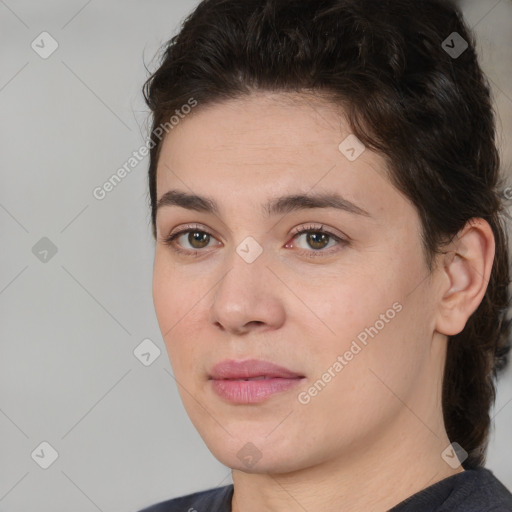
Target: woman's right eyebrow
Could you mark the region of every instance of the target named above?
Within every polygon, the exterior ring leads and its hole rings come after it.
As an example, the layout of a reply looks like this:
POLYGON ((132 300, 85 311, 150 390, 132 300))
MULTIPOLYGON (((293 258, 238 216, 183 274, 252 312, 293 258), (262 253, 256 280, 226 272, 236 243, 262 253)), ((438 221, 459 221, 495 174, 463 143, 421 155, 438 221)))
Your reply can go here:
MULTIPOLYGON (((371 216, 366 210, 338 194, 330 192, 331 193, 301 194, 292 194, 272 199, 263 206, 263 210, 267 216, 276 216, 307 209, 320 208, 326 209, 331 208, 341 210, 352 214, 370 217, 371 216)), ((220 215, 220 209, 218 204, 214 199, 207 197, 176 190, 169 190, 163 194, 157 203, 157 209, 168 206, 176 206, 187 209, 202 212, 220 215)))
POLYGON ((163 207, 176 206, 191 210, 219 215, 219 209, 215 200, 205 197, 176 190, 169 190, 158 200, 156 208, 157 210, 163 207))

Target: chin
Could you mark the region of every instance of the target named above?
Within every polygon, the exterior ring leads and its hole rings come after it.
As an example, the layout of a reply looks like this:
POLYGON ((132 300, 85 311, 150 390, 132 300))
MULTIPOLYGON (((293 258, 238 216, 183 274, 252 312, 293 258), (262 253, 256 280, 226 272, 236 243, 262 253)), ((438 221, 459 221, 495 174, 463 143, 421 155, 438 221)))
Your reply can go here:
POLYGON ((233 437, 228 439, 223 434, 222 439, 210 439, 207 435, 203 438, 208 448, 217 460, 229 468, 253 474, 282 473, 288 473, 302 469, 308 465, 299 455, 300 446, 285 445, 284 438, 276 439, 271 442, 262 434, 252 436, 246 434, 239 438, 233 431, 233 437), (250 441, 251 437, 255 441, 250 441))
POLYGON ((212 452, 217 459, 223 464, 229 468, 251 474, 281 474, 290 473, 302 469, 301 465, 289 455, 287 456, 274 453, 269 458, 262 455, 260 459, 255 459, 254 461, 246 460, 241 460, 237 455, 232 453, 228 454, 224 453, 218 455, 212 452))

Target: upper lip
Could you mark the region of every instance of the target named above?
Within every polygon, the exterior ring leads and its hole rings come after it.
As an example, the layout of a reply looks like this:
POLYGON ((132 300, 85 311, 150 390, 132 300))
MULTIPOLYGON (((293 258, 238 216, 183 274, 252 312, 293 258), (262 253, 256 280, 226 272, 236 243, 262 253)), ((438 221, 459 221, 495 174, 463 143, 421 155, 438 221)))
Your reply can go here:
POLYGON ((239 379, 259 377, 261 376, 273 378, 299 378, 304 376, 285 368, 267 361, 254 359, 242 360, 233 360, 231 359, 222 361, 215 365, 210 372, 210 379, 239 379))

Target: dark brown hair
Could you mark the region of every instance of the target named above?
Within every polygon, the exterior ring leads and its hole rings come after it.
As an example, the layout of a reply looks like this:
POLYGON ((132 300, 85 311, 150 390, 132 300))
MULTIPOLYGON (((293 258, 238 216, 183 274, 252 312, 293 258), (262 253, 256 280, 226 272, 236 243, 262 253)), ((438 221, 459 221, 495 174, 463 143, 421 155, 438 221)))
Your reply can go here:
POLYGON ((473 218, 483 218, 490 224, 496 241, 495 259, 486 294, 461 333, 449 338, 443 385, 443 414, 449 440, 460 444, 470 455, 462 465, 467 469, 484 464, 491 420, 489 414, 495 399, 495 382, 498 372, 506 366, 510 347, 507 311, 509 303, 509 263, 499 175, 499 157, 495 141, 495 125, 489 87, 477 60, 473 36, 452 1, 432 0, 207 0, 201 2, 165 47, 160 66, 144 85, 144 95, 153 115, 149 175, 149 188, 153 228, 155 235, 156 201, 156 170, 162 138, 154 132, 192 98, 201 106, 242 97, 256 90, 296 92, 310 91, 344 107, 352 132, 365 144, 387 158, 391 182, 411 200, 420 215, 427 265, 431 269, 434 255, 473 218), (447 50, 464 48, 463 40, 469 45, 459 56, 447 50))

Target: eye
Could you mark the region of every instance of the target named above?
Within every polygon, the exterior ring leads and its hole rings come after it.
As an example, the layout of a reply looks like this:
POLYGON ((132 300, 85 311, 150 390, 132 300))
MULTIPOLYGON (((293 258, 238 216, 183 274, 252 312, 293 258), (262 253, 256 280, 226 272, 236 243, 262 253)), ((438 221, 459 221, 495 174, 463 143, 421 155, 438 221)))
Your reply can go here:
MULTIPOLYGON (((174 235, 173 239, 177 238, 179 242, 180 238, 187 236, 184 240, 192 246, 192 249, 202 249, 208 246, 208 245, 212 236, 205 232, 194 230, 195 231, 189 230, 183 233, 179 236, 174 235)), ((180 242, 180 245, 183 245, 183 242, 180 242)))
POLYGON ((210 233, 206 231, 200 226, 187 226, 186 228, 174 233, 163 239, 163 243, 172 247, 177 252, 189 255, 196 255, 209 245, 211 241, 216 239, 210 233))
MULTIPOLYGON (((297 244, 300 254, 310 257, 314 257, 324 255, 329 255, 338 250, 338 246, 345 246, 349 244, 349 240, 333 233, 325 229, 323 225, 309 225, 298 227, 293 236, 293 240, 302 240, 302 243, 297 244)), ((190 256, 198 256, 202 253, 207 253, 204 249, 210 247, 222 244, 220 243, 209 245, 216 240, 215 237, 201 226, 197 225, 192 225, 171 234, 162 240, 164 244, 170 246, 174 251, 190 256)), ((289 248, 295 246, 295 243, 288 242, 285 247, 289 248)))
MULTIPOLYGON (((329 254, 333 253, 330 249, 339 245, 343 246, 348 245, 349 241, 325 229, 324 226, 315 226, 311 225, 306 227, 302 226, 294 234, 293 240, 302 240, 301 248, 306 250, 302 251, 302 253, 308 256, 316 256, 320 254, 329 254)), ((285 246, 290 248, 290 242, 285 246)))

